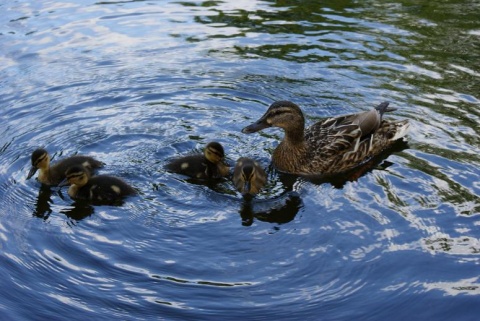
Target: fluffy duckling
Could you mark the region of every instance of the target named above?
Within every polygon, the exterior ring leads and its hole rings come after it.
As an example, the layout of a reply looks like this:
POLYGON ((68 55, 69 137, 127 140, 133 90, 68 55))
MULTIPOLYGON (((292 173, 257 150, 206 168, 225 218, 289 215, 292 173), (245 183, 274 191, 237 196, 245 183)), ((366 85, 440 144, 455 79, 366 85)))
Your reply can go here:
POLYGON ((273 164, 281 171, 301 175, 320 175, 340 173, 355 167, 375 156, 408 133, 409 126, 408 120, 398 121, 390 121, 382 119, 385 112, 396 110, 392 108, 388 108, 389 102, 383 102, 372 110, 360 113, 329 118, 316 123, 309 128, 305 130, 305 121, 303 113, 297 105, 289 101, 278 101, 273 103, 259 120, 243 129, 243 133, 253 133, 269 127, 281 127, 285 132, 284 138, 276 148, 272 156, 273 164))
POLYGON ((48 153, 45 149, 40 148, 34 151, 31 156, 31 160, 32 166, 27 176, 27 180, 35 174, 38 169, 39 171, 38 180, 45 185, 57 185, 65 179, 65 173, 67 169, 73 166, 80 165, 84 167, 91 175, 94 170, 104 165, 105 164, 91 157, 78 155, 72 156, 61 160, 57 162, 52 166, 50 166, 50 157, 48 153))
POLYGON ((122 180, 116 177, 104 175, 100 175, 91 177, 88 171, 82 166, 72 166, 65 173, 66 177, 64 181, 59 184, 59 186, 65 186, 70 184, 68 191, 69 196, 74 199, 79 199, 106 202, 112 202, 120 200, 124 197, 137 194, 136 190, 122 180))
POLYGON ((221 144, 217 142, 211 142, 206 145, 203 156, 202 154, 194 155, 189 155, 175 159, 166 165, 166 170, 173 172, 189 176, 193 178, 203 179, 220 178, 229 174, 229 167, 224 163, 225 155, 224 150, 221 144))
POLYGON ((234 167, 233 180, 234 184, 238 191, 239 191, 244 195, 253 195, 258 193, 260 189, 264 186, 267 180, 265 172, 259 163, 249 158, 242 157, 237 160, 235 168, 234 167))

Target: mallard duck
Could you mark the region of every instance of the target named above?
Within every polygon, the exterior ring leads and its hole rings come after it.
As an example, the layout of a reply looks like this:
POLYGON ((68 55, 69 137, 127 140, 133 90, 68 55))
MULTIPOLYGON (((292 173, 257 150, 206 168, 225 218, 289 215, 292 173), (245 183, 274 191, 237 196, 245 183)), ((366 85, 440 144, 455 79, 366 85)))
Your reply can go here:
POLYGON ((265 172, 259 163, 249 158, 242 157, 237 160, 235 168, 234 167, 233 180, 234 184, 238 191, 239 191, 244 195, 253 195, 258 193, 260 189, 264 186, 267 180, 265 172))
POLYGON ((302 111, 295 103, 288 101, 277 101, 270 105, 265 114, 256 122, 244 128, 243 133, 253 133, 269 127, 279 127, 285 130, 284 138, 274 151, 272 157, 273 164, 279 171, 301 175, 323 175, 340 173, 355 167, 368 160, 382 151, 407 134, 409 126, 408 120, 398 121, 392 121, 382 120, 383 113, 397 109, 388 108, 389 102, 383 102, 370 111, 330 118, 320 121, 305 130, 305 120, 302 111))
POLYGON ((62 186, 70 185, 68 192, 69 196, 75 199, 79 199, 106 202, 112 202, 120 200, 124 197, 137 194, 136 190, 122 180, 116 177, 104 175, 99 175, 91 177, 89 173, 84 166, 72 166, 65 173, 66 177, 64 181, 59 184, 60 188, 62 186))
POLYGON ((65 171, 72 166, 79 165, 83 166, 92 174, 94 170, 104 165, 105 164, 88 156, 76 155, 61 160, 57 162, 52 166, 50 166, 50 157, 48 153, 45 149, 40 148, 34 151, 31 156, 31 162, 32 166, 27 176, 27 180, 35 174, 37 170, 40 170, 38 177, 38 180, 45 185, 56 185, 65 179, 65 171))
POLYGON ((224 150, 221 144, 217 142, 209 142, 204 149, 204 154, 190 155, 174 159, 165 166, 167 170, 173 172, 189 176, 194 178, 203 179, 220 178, 228 175, 229 167, 224 162, 225 155, 224 150))

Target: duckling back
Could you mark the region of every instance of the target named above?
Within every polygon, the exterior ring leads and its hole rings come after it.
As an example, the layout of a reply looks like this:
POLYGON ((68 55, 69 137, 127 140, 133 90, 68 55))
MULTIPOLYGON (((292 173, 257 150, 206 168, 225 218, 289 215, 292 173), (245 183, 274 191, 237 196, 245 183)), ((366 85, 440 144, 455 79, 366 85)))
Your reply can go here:
POLYGON ((82 166, 75 165, 71 167, 65 172, 66 178, 59 186, 64 186, 70 184, 68 191, 68 193, 72 198, 104 202, 113 202, 121 199, 126 196, 138 194, 136 190, 122 180, 116 177, 104 175, 102 175, 91 177, 86 169, 82 166))
POLYGON ((99 175, 90 178, 87 184, 82 187, 78 189, 76 196, 73 198, 81 199, 104 202, 113 202, 121 199, 128 196, 137 194, 136 190, 128 184, 119 178, 111 176, 103 175, 99 175))
POLYGON ((49 179, 52 185, 56 185, 65 179, 65 173, 70 167, 79 165, 83 166, 90 176, 94 174, 96 169, 103 167, 104 163, 101 162, 89 156, 75 155, 59 161, 54 164, 50 169, 49 179))
POLYGON ((164 167, 168 170, 172 172, 185 175, 194 178, 203 179, 214 178, 218 178, 222 176, 218 170, 216 165, 210 162, 202 155, 189 155, 191 156, 186 156, 173 160, 164 167))
POLYGON ((194 178, 203 179, 220 178, 228 175, 229 170, 228 166, 223 163, 225 157, 224 150, 221 144, 217 142, 211 142, 206 145, 203 156, 202 154, 194 155, 190 155, 178 158, 171 161, 165 166, 166 170, 188 176, 194 178))

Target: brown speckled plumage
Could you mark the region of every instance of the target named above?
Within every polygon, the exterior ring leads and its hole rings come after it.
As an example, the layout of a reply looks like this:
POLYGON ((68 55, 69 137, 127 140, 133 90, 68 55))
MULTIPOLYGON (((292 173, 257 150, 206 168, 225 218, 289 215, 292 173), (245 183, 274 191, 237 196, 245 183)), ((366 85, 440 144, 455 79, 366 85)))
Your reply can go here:
POLYGON ((343 172, 361 164, 376 155, 402 137, 406 135, 409 125, 407 120, 401 121, 390 121, 382 119, 383 113, 396 109, 388 108, 388 102, 382 103, 372 110, 365 112, 325 119, 316 123, 309 128, 304 130, 305 122, 301 109, 294 103, 287 101, 277 101, 271 105, 265 114, 256 122, 244 128, 241 132, 252 133, 268 127, 279 127, 285 130, 285 137, 275 150, 272 157, 273 163, 277 169, 286 172, 304 175, 331 174, 343 172))

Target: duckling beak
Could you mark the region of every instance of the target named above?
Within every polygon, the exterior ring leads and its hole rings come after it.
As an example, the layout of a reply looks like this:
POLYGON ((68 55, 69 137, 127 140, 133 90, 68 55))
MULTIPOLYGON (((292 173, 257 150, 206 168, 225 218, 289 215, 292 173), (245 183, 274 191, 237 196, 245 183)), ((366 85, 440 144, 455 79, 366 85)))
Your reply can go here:
POLYGON ((243 193, 245 194, 249 194, 251 190, 251 183, 250 181, 246 181, 244 185, 243 193))
POLYGON ((69 185, 67 178, 65 178, 65 179, 61 181, 58 185, 58 187, 61 187, 69 185))
POLYGON ((261 130, 265 128, 271 127, 271 125, 267 123, 265 119, 262 117, 256 122, 242 129, 242 133, 243 133, 247 134, 256 132, 261 130))
POLYGON ((27 179, 29 179, 36 173, 37 169, 35 166, 32 166, 27 176, 27 179))

